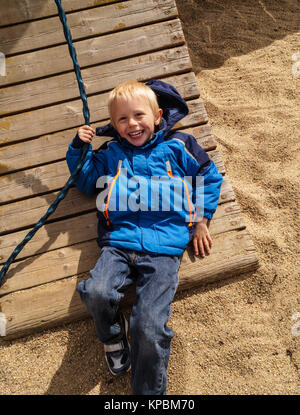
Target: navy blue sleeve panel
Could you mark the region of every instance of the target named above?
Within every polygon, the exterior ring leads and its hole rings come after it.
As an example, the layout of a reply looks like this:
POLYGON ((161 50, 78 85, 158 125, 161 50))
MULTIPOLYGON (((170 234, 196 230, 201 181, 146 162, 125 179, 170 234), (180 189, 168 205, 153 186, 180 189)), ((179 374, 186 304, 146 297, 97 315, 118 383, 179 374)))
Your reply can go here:
POLYGON ((201 174, 211 165, 211 161, 207 153, 203 149, 197 142, 195 138, 191 135, 186 134, 181 132, 175 132, 168 139, 170 146, 174 152, 178 162, 182 165, 186 175, 195 177, 196 175, 201 174))
MULTIPOLYGON (((93 152, 92 147, 90 144, 86 157, 84 164, 77 179, 75 183, 77 188, 82 192, 90 195, 96 193, 96 183, 99 177, 105 175, 105 162, 103 153, 99 152, 95 155, 93 152)), ((71 174, 74 172, 79 161, 81 153, 81 148, 74 148, 72 143, 70 144, 67 151, 66 156, 66 160, 71 174)))
POLYGON ((211 161, 209 166, 200 176, 202 176, 204 180, 204 188, 201 189, 202 186, 196 188, 196 199, 201 205, 196 207, 198 211, 202 212, 203 217, 211 219, 216 210, 218 204, 223 176, 219 173, 215 164, 211 161), (198 197, 204 190, 204 197, 198 197))
POLYGON ((78 133, 77 133, 73 140, 71 144, 73 148, 81 148, 83 147, 85 143, 80 139, 78 133))

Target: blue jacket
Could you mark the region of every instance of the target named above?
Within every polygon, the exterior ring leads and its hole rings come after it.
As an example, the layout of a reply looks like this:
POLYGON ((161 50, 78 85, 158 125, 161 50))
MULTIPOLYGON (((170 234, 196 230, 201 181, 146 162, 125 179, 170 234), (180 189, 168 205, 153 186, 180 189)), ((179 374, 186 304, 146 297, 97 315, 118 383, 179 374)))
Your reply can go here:
MULTIPOLYGON (((193 136, 170 129, 189 112, 187 104, 174 87, 162 81, 152 80, 146 84, 154 90, 158 98, 159 105, 163 110, 163 119, 158 130, 150 140, 141 147, 134 146, 119 136, 116 130, 110 124, 96 129, 97 136, 113 137, 94 152, 91 145, 84 164, 76 183, 77 188, 84 193, 93 194, 100 190, 96 200, 98 221, 98 243, 100 247, 107 245, 155 254, 181 255, 192 237, 197 218, 206 217, 210 220, 217 207, 222 179, 215 165, 193 136)), ((83 142, 76 136, 69 146, 66 157, 70 172, 73 173, 80 157, 83 142)))

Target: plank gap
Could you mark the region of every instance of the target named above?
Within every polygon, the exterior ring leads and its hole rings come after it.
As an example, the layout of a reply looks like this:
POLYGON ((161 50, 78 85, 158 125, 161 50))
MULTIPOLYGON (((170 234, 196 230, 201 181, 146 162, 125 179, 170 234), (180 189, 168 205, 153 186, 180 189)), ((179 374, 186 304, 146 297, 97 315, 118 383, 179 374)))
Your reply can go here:
MULTIPOLYGON (((74 77, 76 76, 73 68, 72 70, 61 71, 54 74, 42 76, 36 78, 23 80, 0 85, 0 90, 4 88, 11 87, 22 84, 29 83, 33 81, 43 80, 45 79, 52 78, 59 75, 63 75, 74 72, 74 77)), ((120 63, 124 60, 141 56, 141 57, 149 54, 149 50, 144 52, 139 52, 131 54, 125 57, 106 60, 102 62, 91 65, 82 65, 80 69, 88 69, 106 64, 116 63, 120 63)), ((185 41, 179 41, 175 44, 166 45, 162 47, 153 48, 151 52, 152 53, 161 51, 174 49, 179 47, 185 45, 185 41)), ((69 55, 65 55, 68 57, 69 59, 69 55)), ((4 116, 0 116, 1 119, 4 116)), ((44 49, 49 49, 48 47, 44 49)), ((66 44, 62 44, 63 46, 66 44)), ((145 26, 140 26, 143 27, 145 26)))
MULTIPOLYGON (((149 53, 145 52, 134 58, 123 58, 120 62, 109 64, 100 64, 94 63, 87 68, 82 68, 82 76, 86 89, 87 94, 99 92, 112 89, 118 84, 129 79, 137 79, 141 81, 152 78, 157 79, 173 74, 178 78, 178 73, 187 71, 186 76, 189 76, 189 83, 196 83, 196 79, 192 70, 192 66, 186 45, 172 48, 172 49, 159 51, 155 53, 149 53), (124 71, 119 69, 124 67, 124 71)), ((66 73, 61 75, 52 75, 47 78, 47 82, 37 79, 14 86, 1 89, 0 94, 0 115, 15 113, 34 107, 49 105, 54 102, 71 99, 79 95, 79 91, 74 70, 70 70, 66 73)), ((195 86, 194 88, 199 96, 199 89, 195 86)))
MULTIPOLYGON (((34 260, 41 255, 55 251, 68 247, 76 246, 77 245, 81 243, 79 242, 74 242, 72 243, 68 243, 68 245, 60 247, 60 248, 55 247, 47 249, 47 251, 42 251, 43 247, 42 247, 36 252, 29 255, 24 256, 20 258, 16 257, 14 261, 13 260, 13 264, 16 264, 22 261, 30 259, 34 260)), ((95 242, 98 240, 94 237, 81 242, 82 243, 88 243, 92 241, 96 241, 95 242)), ((0 264, 0 271, 4 265, 6 261, 0 264)), ((0 299, 2 295, 3 294, 0 294, 0 299)), ((20 243, 22 242, 21 240, 20 243)))
MULTIPOLYGON (((24 196, 23 197, 16 199, 10 200, 6 200, 5 202, 1 202, 0 200, 0 206, 12 204, 12 203, 30 199, 36 197, 37 195, 38 194, 34 194, 30 195, 24 196)), ((62 190, 63 187, 58 187, 60 188, 54 188, 44 192, 40 192, 39 191, 38 196, 44 196, 53 192, 62 190)), ((66 184, 67 182, 67 181, 69 177, 66 178, 66 184)), ((45 212, 46 214, 46 211, 45 212)))
MULTIPOLYGON (((208 118, 201 98, 194 99, 189 97, 185 98, 185 100, 189 106, 189 114, 181 121, 174 126, 173 131, 188 127, 193 127, 203 125, 208 123, 208 118), (194 115, 201 115, 201 116, 194 119, 194 115)), ((34 131, 30 137, 17 138, 17 132, 14 132, 15 138, 4 138, 2 142, 0 137, 0 149, 8 146, 38 138, 44 135, 61 133, 67 129, 65 128, 59 128, 57 129, 53 128, 53 121, 49 128, 47 124, 47 130, 43 132, 38 132, 39 128, 34 131)), ((89 106, 91 113, 91 124, 95 125, 98 124, 102 125, 106 122, 109 122, 107 115, 107 107, 104 103, 102 110, 98 105, 98 108, 95 107, 95 102, 90 102, 89 106), (93 120, 93 116, 99 116, 93 120)), ((77 129, 84 124, 84 118, 81 109, 80 112, 80 121, 77 116, 72 117, 72 124, 68 125, 68 129, 77 129)), ((78 98, 72 100, 78 107, 82 108, 82 101, 78 98)), ((52 108, 55 112, 59 106, 63 107, 63 104, 57 104, 46 107, 48 108, 52 108)), ((99 93, 90 96, 91 100, 96 97, 105 97, 104 93, 99 93)), ((31 111, 26 113, 28 114, 39 116, 33 111, 31 111)), ((22 112, 14 117, 19 117, 23 115, 22 112)), ((35 111, 42 111, 46 109, 42 108, 35 111)), ((7 117, 7 122, 10 122, 10 116, 7 117)), ((56 121, 55 126, 58 125, 56 121)), ((4 124, 6 121, 4 118, 4 124)), ((35 125, 39 126, 41 125, 37 124, 35 125)))
MULTIPOLYGON (((54 160, 48 161, 47 161, 33 165, 27 166, 7 172, 0 173, 0 177, 4 177, 10 174, 16 173, 29 170, 33 168, 40 167, 52 164, 58 162, 56 163, 63 161, 67 159, 64 157, 62 158, 58 158, 54 160)), ((0 200, 0 205, 4 204, 1 201, 0 200)), ((72 139, 71 137, 70 142, 71 144, 72 139)), ((68 147, 67 149, 66 147, 66 153, 67 151, 68 147)), ((19 141, 18 144, 20 143, 19 141)), ((1 162, 0 165, 1 167, 1 162)))
MULTIPOLYGON (((76 42, 76 46, 78 58, 81 68, 85 67, 86 65, 99 64, 116 61, 131 56, 137 56, 147 50, 150 54, 155 50, 160 50, 178 45, 183 45, 185 42, 181 24, 179 18, 174 20, 157 23, 129 30, 125 32, 95 37, 91 39, 76 42)), ((7 59, 7 75, 0 80, 1 85, 10 85, 21 81, 38 79, 47 75, 51 75, 73 70, 73 65, 70 58, 67 43, 60 46, 56 46, 41 51, 28 53, 7 59)))
MULTIPOLYGON (((74 213, 70 214, 67 214, 62 217, 58 217, 51 219, 51 216, 48 218, 45 224, 48 224, 65 220, 66 219, 70 219, 76 217, 80 217, 80 216, 94 212, 96 213, 97 212, 97 208, 93 208, 95 209, 89 209, 74 213)), ((1 232, 0 230, 0 236, 7 236, 5 235, 16 233, 14 232, 24 231, 28 230, 28 232, 33 228, 34 228, 35 224, 31 224, 33 225, 17 227, 15 229, 7 231, 1 232)), ((45 215, 48 209, 46 208, 44 213, 45 215)), ((96 197, 95 199, 95 205, 96 203, 96 197)))
MULTIPOLYGON (((33 111, 53 106, 59 104, 65 104, 80 99, 79 89, 78 92, 78 96, 74 96, 73 98, 68 98, 64 100, 59 100, 46 104, 37 106, 33 106, 29 108, 24 108, 17 111, 11 111, 0 115, 0 119, 10 116, 26 113, 33 111)), ((167 74, 161 75, 155 78, 156 79, 164 80, 171 76, 187 74, 191 72, 189 68, 181 70, 181 69, 168 72, 167 74)), ((113 88, 105 89, 95 92, 86 94, 87 98, 95 96, 103 93, 104 94, 110 92, 113 88)), ((184 100, 186 101, 198 98, 200 94, 195 94, 184 100)), ((34 80, 35 81, 43 80, 44 79, 54 78, 58 75, 53 75, 54 76, 48 76, 34 80)), ((151 77, 146 77, 139 81, 146 82, 154 78, 151 77)), ((85 69, 89 69, 94 67, 98 67, 100 65, 94 65, 83 68, 85 69)), ((24 84, 32 82, 32 79, 27 81, 20 83, 24 84)), ((58 74, 63 75, 69 73, 73 73, 73 71, 69 71, 64 73, 58 74)), ((138 54, 137 56, 146 56, 149 54, 147 53, 143 54, 138 54)), ((10 85, 4 87, 10 87, 18 84, 14 84, 10 85)), ((161 50, 167 50, 165 48, 161 50)), ((172 47, 167 49, 173 49, 172 47)), ((134 58, 136 56, 131 56, 134 58)), ((75 78, 75 72, 74 75, 75 78)))
MULTIPOLYGON (((149 26, 158 23, 166 22, 170 22, 174 20, 178 20, 177 15, 172 17, 162 17, 151 21, 130 26, 130 27, 119 28, 118 30, 110 30, 95 36, 95 34, 88 35, 76 38, 76 40, 72 39, 72 42, 76 49, 76 43, 81 41, 88 40, 95 38, 100 38, 104 36, 115 34, 132 30, 138 28, 149 26)), ((5 53, 6 58, 10 58, 35 52, 47 49, 48 50, 54 47, 66 45, 67 44, 66 40, 61 42, 59 42, 31 49, 27 51, 23 51, 12 53, 5 53)), ((96 66, 98 65, 93 65, 96 66)))

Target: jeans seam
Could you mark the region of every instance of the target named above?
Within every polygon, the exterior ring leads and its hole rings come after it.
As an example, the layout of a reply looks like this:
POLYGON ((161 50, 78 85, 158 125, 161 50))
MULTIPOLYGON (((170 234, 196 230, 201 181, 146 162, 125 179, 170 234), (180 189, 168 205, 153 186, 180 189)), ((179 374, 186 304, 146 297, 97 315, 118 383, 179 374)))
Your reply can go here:
MULTIPOLYGON (((162 357, 161 359, 159 375, 158 382, 158 392, 162 392, 163 380, 165 368, 165 358, 166 354, 165 347, 163 347, 162 357)), ((159 343, 156 339, 156 344, 159 345, 159 343)))

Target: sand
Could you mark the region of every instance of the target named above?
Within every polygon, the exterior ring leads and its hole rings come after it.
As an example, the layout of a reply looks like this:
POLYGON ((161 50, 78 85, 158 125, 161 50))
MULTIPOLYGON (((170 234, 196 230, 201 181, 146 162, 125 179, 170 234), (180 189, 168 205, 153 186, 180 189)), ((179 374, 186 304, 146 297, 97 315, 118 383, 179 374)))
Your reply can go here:
MULTIPOLYGON (((300 6, 297 0, 237 1, 177 0, 179 10, 200 90, 225 166, 259 256, 260 268, 256 272, 186 291, 178 295, 173 305, 170 325, 174 332, 169 368, 168 394, 300 394, 300 298, 299 273, 299 103, 300 64, 293 60, 293 55, 300 52, 300 6)), ((0 391, 2 395, 82 394, 87 395, 130 394, 129 373, 120 378, 112 377, 107 369, 102 349, 95 337, 93 321, 86 319, 10 342, 0 340, 0 391)))

